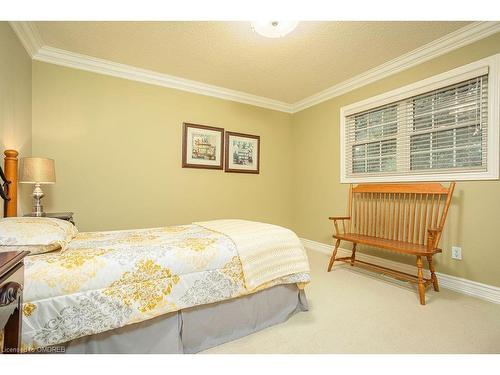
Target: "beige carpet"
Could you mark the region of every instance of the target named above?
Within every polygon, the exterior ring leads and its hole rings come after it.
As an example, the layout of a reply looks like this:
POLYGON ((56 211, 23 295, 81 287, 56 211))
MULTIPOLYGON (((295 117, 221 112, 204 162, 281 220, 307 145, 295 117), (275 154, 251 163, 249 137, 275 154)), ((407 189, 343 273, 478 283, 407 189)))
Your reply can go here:
POLYGON ((312 270, 312 282, 306 289, 310 310, 296 314, 288 321, 240 339, 208 350, 203 353, 394 353, 500 353, 500 305, 491 303, 444 289, 438 293, 428 289, 426 306, 419 305, 415 288, 406 284, 344 265, 337 266, 331 273, 325 272, 329 256, 309 250, 309 258, 312 270))

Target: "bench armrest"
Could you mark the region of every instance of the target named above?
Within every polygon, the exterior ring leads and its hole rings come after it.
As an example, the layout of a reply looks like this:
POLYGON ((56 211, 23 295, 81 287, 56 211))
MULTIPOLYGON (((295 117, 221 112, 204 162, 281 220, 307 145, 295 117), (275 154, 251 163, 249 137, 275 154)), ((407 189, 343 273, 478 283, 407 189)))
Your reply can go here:
POLYGON ((428 229, 428 233, 438 233, 442 231, 442 229, 440 228, 428 228, 427 231, 428 229))
POLYGON ((351 217, 347 216, 339 216, 337 217, 329 217, 329 220, 332 220, 334 223, 335 230, 337 235, 342 233, 346 233, 345 225, 345 221, 347 220, 351 220, 351 217), (342 224, 343 232, 340 232, 337 222, 337 221, 342 220, 342 224))
POLYGON ((351 218, 352 217, 344 216, 338 216, 336 217, 329 217, 329 220, 350 220, 351 218))
POLYGON ((436 249, 438 242, 439 237, 442 231, 442 228, 428 228, 427 249, 432 250, 436 249))

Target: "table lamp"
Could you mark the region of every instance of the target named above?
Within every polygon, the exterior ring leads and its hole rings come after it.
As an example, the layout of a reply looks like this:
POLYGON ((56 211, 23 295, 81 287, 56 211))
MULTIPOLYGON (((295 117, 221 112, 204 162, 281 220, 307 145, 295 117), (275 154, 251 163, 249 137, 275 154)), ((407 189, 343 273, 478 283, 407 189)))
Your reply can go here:
POLYGON ((34 206, 33 204, 32 216, 40 217, 46 215, 43 211, 43 206, 39 203, 44 194, 40 186, 42 184, 53 184, 56 182, 55 171, 55 163, 53 159, 34 157, 26 157, 22 159, 21 172, 19 183, 29 183, 35 185, 33 192, 34 206))

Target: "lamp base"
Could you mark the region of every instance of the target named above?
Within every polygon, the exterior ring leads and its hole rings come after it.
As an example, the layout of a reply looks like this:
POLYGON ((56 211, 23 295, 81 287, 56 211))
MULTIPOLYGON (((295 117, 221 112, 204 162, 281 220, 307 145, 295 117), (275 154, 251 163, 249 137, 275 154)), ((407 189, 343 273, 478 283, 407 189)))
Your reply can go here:
POLYGON ((34 205, 33 210, 30 215, 30 216, 35 217, 42 217, 46 216, 46 214, 43 210, 43 206, 39 205, 41 206, 35 207, 34 205), (38 209, 40 210, 37 210, 38 209))
POLYGON ((45 214, 43 210, 43 206, 40 204, 41 198, 43 198, 44 194, 40 186, 41 185, 37 183, 35 186, 33 193, 34 204, 32 210, 31 216, 37 217, 41 217, 45 216, 45 214))

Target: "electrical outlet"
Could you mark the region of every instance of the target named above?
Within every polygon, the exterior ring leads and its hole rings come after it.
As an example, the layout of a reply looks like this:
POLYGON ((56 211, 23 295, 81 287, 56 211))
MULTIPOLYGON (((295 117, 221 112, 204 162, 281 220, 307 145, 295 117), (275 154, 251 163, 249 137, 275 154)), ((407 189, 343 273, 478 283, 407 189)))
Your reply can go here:
POLYGON ((460 247, 453 246, 451 256, 453 259, 462 260, 462 248, 460 247))

